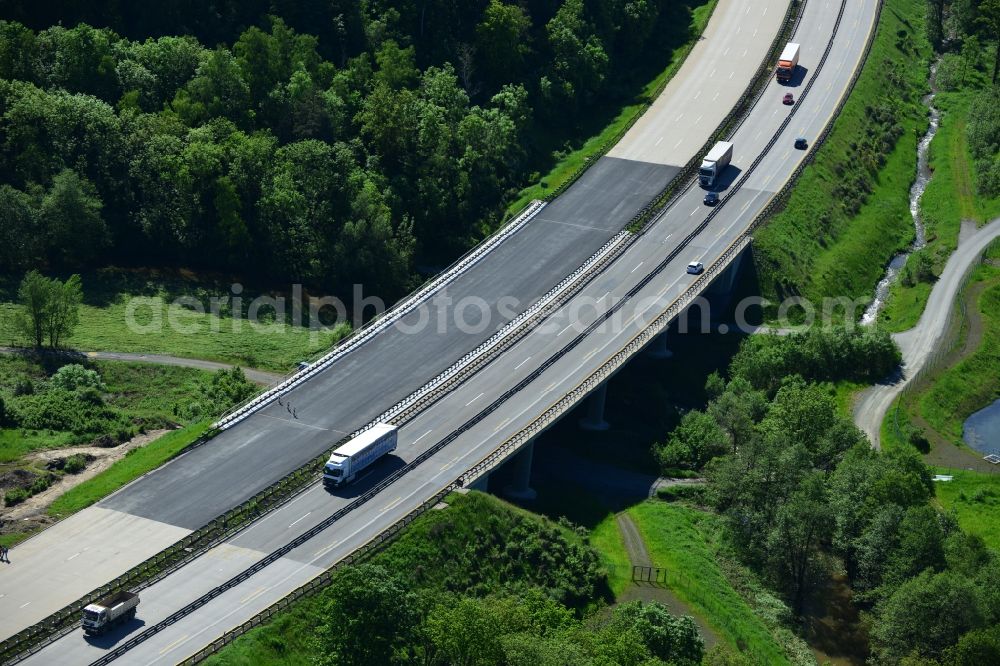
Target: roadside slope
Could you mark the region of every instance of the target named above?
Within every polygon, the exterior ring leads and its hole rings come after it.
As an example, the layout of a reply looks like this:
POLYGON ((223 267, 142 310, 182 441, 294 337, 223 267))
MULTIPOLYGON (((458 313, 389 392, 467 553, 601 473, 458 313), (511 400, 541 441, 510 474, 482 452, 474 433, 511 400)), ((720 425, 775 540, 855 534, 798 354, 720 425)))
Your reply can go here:
POLYGON ((887 379, 885 383, 874 386, 862 392, 854 409, 854 422, 867 434, 875 447, 880 448, 880 431, 882 422, 889 408, 909 381, 922 369, 935 350, 937 345, 947 328, 952 312, 952 306, 967 272, 990 243, 1000 236, 1000 217, 961 242, 946 264, 928 299, 927 305, 917 325, 911 329, 893 335, 893 339, 899 344, 903 355, 903 376, 887 379))

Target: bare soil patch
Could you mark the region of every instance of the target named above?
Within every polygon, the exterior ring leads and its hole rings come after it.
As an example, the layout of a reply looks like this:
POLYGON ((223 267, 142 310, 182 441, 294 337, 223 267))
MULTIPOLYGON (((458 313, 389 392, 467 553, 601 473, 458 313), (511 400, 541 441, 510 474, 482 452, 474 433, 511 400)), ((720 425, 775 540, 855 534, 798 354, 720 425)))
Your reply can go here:
MULTIPOLYGON (((169 429, 156 429, 139 435, 115 447, 81 446, 36 451, 24 457, 22 462, 42 467, 77 454, 83 455, 88 461, 86 466, 81 472, 74 474, 66 474, 57 479, 48 489, 31 497, 12 507, 0 507, 0 534, 23 532, 52 523, 55 520, 46 513, 49 506, 55 499, 72 488, 96 476, 124 457, 131 451, 150 443, 170 431, 169 429)), ((15 470, 9 474, 20 472, 31 474, 25 470, 15 470)))

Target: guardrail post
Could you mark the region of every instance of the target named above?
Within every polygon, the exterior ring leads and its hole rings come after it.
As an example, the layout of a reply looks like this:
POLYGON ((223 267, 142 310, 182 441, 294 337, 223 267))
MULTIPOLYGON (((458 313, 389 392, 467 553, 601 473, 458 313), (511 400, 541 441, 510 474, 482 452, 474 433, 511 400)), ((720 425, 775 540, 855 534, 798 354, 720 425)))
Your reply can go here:
POLYGON ((610 425, 604 419, 604 414, 607 391, 607 381, 603 381, 588 397, 588 412, 587 416, 579 421, 579 424, 582 429, 590 431, 604 431, 609 429, 610 425))
POLYGON ((530 481, 533 456, 534 438, 511 457, 510 464, 513 470, 513 478, 511 483, 504 488, 503 493, 505 497, 518 501, 531 501, 537 498, 537 492, 530 487, 530 481))

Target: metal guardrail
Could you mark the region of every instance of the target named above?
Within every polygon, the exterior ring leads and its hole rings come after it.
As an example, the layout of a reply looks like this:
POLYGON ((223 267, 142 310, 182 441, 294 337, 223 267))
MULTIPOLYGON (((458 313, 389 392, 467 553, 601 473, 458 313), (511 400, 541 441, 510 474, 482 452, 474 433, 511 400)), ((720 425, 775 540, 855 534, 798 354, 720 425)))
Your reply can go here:
POLYGON ((399 532, 419 516, 442 500, 451 492, 459 488, 458 483, 453 483, 413 510, 402 519, 385 529, 354 552, 349 554, 328 569, 262 611, 249 620, 230 630, 180 663, 186 665, 196 664, 218 651, 240 636, 255 628, 264 624, 302 598, 313 594, 328 586, 341 568, 364 561, 392 542, 399 532))
MULTIPOLYGON (((533 201, 515 217, 513 222, 503 227, 454 263, 439 276, 401 301, 383 315, 339 342, 336 348, 312 363, 307 370, 291 375, 278 385, 225 414, 213 426, 219 429, 224 429, 298 385, 348 352, 363 344, 403 316, 488 253, 501 242, 523 227, 543 206, 563 193, 618 142, 634 125, 652 103, 645 103, 621 130, 608 140, 565 181, 540 201, 533 201)), ((773 65, 782 46, 797 28, 805 0, 791 0, 784 16, 782 25, 761 65, 740 97, 740 103, 730 111, 708 141, 652 201, 637 212, 624 228, 633 230, 652 215, 667 206, 680 186, 687 187, 694 176, 704 154, 720 139, 734 132, 757 103, 773 72, 773 65)), ((654 100, 670 82, 668 78, 659 85, 652 96, 654 100)), ((692 43, 684 54, 685 59, 693 48, 692 43)))
MULTIPOLYGON (((791 185, 825 141, 832 126, 832 121, 813 144, 813 149, 796 169, 783 188, 756 217, 748 228, 693 285, 648 327, 641 332, 621 351, 528 426, 505 442, 465 473, 457 482, 467 485, 506 459, 508 454, 524 445, 594 388, 604 381, 621 365, 663 330, 701 290, 728 266, 729 260, 749 245, 752 239, 750 233, 766 220, 778 204, 780 197, 787 194, 791 185)), ((295 601, 324 587, 331 581, 332 570, 316 578, 239 626, 230 630, 182 663, 195 664, 218 651, 246 632, 264 623, 295 601)), ((862 71, 860 66, 855 72, 832 117, 837 117, 862 71)), ((420 512, 433 505, 456 484, 453 484, 407 516, 407 523, 420 512)), ((861 63, 866 61, 876 30, 872 30, 862 56, 861 63)), ((877 26, 882 6, 881 0, 876 11, 875 24, 877 26)), ((386 531, 397 531, 403 526, 398 522, 386 531)), ((823 62, 833 45, 830 41, 823 62)), ((836 24, 843 15, 843 3, 836 24)), ((779 130, 778 135, 785 128, 786 122, 779 130)))
MULTIPOLYGON (((778 199, 789 192, 793 183, 828 136, 832 121, 813 144, 813 148, 793 172, 781 190, 755 218, 748 227, 692 285, 672 303, 648 326, 641 331, 621 350, 524 428, 467 471, 463 481, 468 484, 489 471, 548 427, 579 401, 606 380, 630 358, 664 330, 704 289, 728 267, 729 261, 751 244, 753 231, 765 222, 778 204, 778 199)), ((687 244, 705 228, 716 212, 721 208, 721 203, 697 229, 661 262, 657 269, 630 291, 627 297, 618 303, 624 303, 672 261, 687 244)), ((862 70, 860 65, 853 75, 831 119, 836 117, 849 96, 862 70)), ((787 126, 787 118, 752 167, 747 172, 748 176, 787 126)), ((603 320, 599 319, 564 349, 574 346, 603 320)), ((867 59, 876 30, 872 30, 863 53, 861 64, 867 59)), ((817 72, 821 69, 832 46, 832 36, 817 72)), ((878 1, 875 19, 876 26, 882 9, 882 0, 878 1)), ((847 1, 843 0, 836 25, 840 22, 847 1)), ((803 94, 807 94, 814 77, 803 94)), ((555 361, 550 359, 543 368, 555 361)), ((740 184, 746 179, 741 177, 740 184)))
MULTIPOLYGON (((350 438, 344 438, 322 455, 143 563, 63 609, 5 641, 0 648, 0 660, 16 662, 72 630, 83 606, 113 591, 147 587, 185 565, 205 551, 244 528, 247 517, 257 518, 283 505, 319 477, 318 469, 336 446, 350 438)), ((427 406, 526 334, 536 323, 556 309, 629 247, 639 235, 623 231, 611 239, 586 262, 508 326, 516 325, 516 330, 506 327, 409 397, 357 432, 361 432, 380 420, 405 421, 427 406), (489 356, 482 353, 492 346, 489 356)), ((729 113, 706 146, 705 151, 714 143, 716 137, 724 136, 738 127, 756 104, 770 80, 771 68, 767 63, 774 60, 781 45, 797 28, 803 2, 792 0, 768 55, 743 95, 753 94, 752 100, 744 102, 729 113)), ((336 358, 366 341, 392 323, 384 316, 352 335, 307 370, 291 377, 292 385, 278 389, 268 400, 273 400, 325 367, 336 358)), ((687 189, 700 161, 700 151, 654 200, 635 215, 629 226, 645 219, 651 225, 654 215, 667 209, 675 197, 687 189)), ((504 227, 487 242, 472 250, 445 272, 463 271, 493 247, 525 224, 542 206, 533 203, 511 224, 504 227)), ((388 312, 399 318, 443 284, 444 277, 423 287, 388 312)), ((243 408, 255 409, 266 403, 257 398, 243 408)), ((184 452, 204 444, 211 437, 204 437, 193 443, 184 452)), ((705 224, 720 210, 720 205, 710 215, 705 224)))
MULTIPOLYGON (((772 209, 770 202, 748 227, 699 278, 650 325, 638 333, 625 347, 527 426, 498 447, 437 495, 406 517, 407 523, 458 484, 467 485, 504 461, 509 454, 523 446, 596 387, 664 330, 676 316, 700 294, 705 287, 727 268, 731 258, 743 251, 752 241, 750 233, 766 219, 772 209)), ((620 307, 649 283, 672 262, 694 237, 702 231, 720 207, 714 210, 703 223, 663 260, 655 270, 629 291, 628 295, 537 369, 457 430, 422 455, 428 458, 487 416, 533 381, 545 370, 572 350, 620 307)), ((251 629, 261 624, 294 601, 328 584, 333 574, 324 573, 238 627, 232 629, 187 659, 184 663, 193 664, 209 656, 251 629)), ((747 172, 747 177, 773 146, 789 123, 786 119, 747 172)), ((838 112, 860 74, 855 72, 838 108, 838 112)), ((809 160, 803 160, 783 188, 783 193, 809 160)), ((835 36, 843 15, 847 0, 843 0, 834 31, 835 36)), ((816 71, 821 70, 832 47, 833 36, 816 71)), ((867 57, 874 35, 870 35, 862 60, 867 57)), ((383 533, 398 531, 403 524, 397 522, 383 533)), ((825 130, 816 143, 821 144, 829 133, 825 130)), ((807 95, 813 80, 801 96, 807 95)), ((881 2, 876 15, 877 20, 881 7, 881 2)), ((818 146, 814 144, 813 154, 818 146)), ((738 184, 745 182, 746 176, 738 184)))
POLYGON ((311 378, 348 353, 363 345, 424 302, 432 295, 472 267, 501 243, 522 228, 546 203, 534 200, 510 224, 506 225, 460 258, 433 280, 400 301, 384 314, 340 341, 334 349, 315 360, 304 370, 293 373, 280 383, 243 404, 224 413, 213 425, 213 429, 223 430, 311 378))

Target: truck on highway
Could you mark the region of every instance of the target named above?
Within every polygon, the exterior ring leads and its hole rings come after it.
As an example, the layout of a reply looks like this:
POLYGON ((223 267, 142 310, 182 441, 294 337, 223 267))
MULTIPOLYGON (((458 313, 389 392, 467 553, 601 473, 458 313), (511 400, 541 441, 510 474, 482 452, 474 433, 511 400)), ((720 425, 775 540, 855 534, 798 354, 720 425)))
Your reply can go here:
POLYGON ((699 169, 699 177, 701 185, 707 187, 712 187, 716 182, 718 177, 721 173, 730 163, 733 151, 733 144, 729 142, 719 141, 704 157, 702 163, 699 169))
POLYGON ((784 48, 779 58, 776 70, 776 77, 779 82, 787 83, 793 78, 794 72, 799 60, 800 45, 796 43, 788 43, 784 48))
POLYGON ((323 482, 326 487, 336 487, 352 482, 360 472, 374 463, 384 455, 396 449, 398 428, 390 424, 380 423, 363 432, 335 450, 331 455, 324 468, 323 482))
POLYGON ((82 626, 85 632, 89 635, 101 634, 113 627, 129 621, 135 617, 137 607, 139 603, 139 595, 126 591, 121 591, 102 598, 84 608, 82 619, 82 626))

